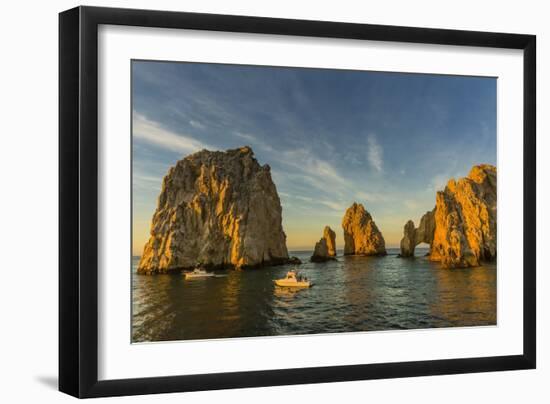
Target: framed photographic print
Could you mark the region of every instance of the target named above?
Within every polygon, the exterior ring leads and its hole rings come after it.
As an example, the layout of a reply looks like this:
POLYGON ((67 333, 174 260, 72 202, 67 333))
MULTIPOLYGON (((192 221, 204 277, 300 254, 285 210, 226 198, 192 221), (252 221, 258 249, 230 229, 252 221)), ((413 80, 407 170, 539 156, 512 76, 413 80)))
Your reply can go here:
POLYGON ((494 33, 174 12, 80 7, 60 13, 60 365, 59 389, 78 398, 477 372, 535 368, 536 363, 535 212, 535 75, 536 41, 533 35, 494 33))

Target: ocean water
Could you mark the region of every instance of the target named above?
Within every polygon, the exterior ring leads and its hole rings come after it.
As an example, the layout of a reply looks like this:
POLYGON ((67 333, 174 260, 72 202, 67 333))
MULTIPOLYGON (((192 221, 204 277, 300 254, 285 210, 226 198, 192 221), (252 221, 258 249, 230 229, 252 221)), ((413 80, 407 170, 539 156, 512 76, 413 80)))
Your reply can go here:
POLYGON ((415 259, 402 259, 397 257, 398 249, 388 249, 389 256, 381 257, 339 256, 337 260, 324 263, 309 263, 310 251, 291 251, 291 255, 297 256, 303 261, 298 270, 315 283, 310 289, 292 290, 275 286, 272 280, 284 277, 293 266, 280 266, 244 271, 216 271, 219 277, 187 280, 180 274, 145 276, 135 274, 140 257, 132 257, 132 341, 138 342, 325 333, 383 330, 496 325, 496 264, 485 264, 481 267, 466 269, 444 269, 424 258, 427 249, 417 249, 415 259))

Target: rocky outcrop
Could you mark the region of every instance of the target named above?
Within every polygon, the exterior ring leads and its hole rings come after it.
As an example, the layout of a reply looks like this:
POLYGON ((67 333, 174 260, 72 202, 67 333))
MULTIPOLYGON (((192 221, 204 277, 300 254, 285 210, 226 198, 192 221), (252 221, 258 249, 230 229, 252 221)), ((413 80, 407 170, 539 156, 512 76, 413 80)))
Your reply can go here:
POLYGON ((403 257, 409 257, 414 256, 414 250, 416 246, 416 231, 413 220, 409 220, 404 227, 404 234, 403 238, 400 243, 400 251, 401 249, 400 256, 403 257))
POLYGON ((435 227, 435 208, 434 210, 426 212, 422 217, 418 228, 415 228, 413 220, 409 220, 404 227, 404 236, 400 244, 401 253, 400 254, 401 257, 410 257, 414 256, 415 247, 421 243, 431 244, 433 240, 435 227))
POLYGON ((325 226, 323 233, 323 237, 316 243, 313 254, 310 259, 313 262, 324 262, 328 260, 334 260, 336 255, 335 238, 336 237, 335 233, 329 226, 325 226))
POLYGON ((473 167, 468 176, 457 181, 451 179, 444 190, 437 193, 435 212, 435 228, 430 257, 434 261, 440 261, 442 266, 450 268, 478 266, 481 261, 488 261, 496 259, 497 233, 497 179, 496 168, 491 165, 479 165, 473 167))
POLYGON ((385 242, 382 235, 371 216, 362 205, 354 202, 352 206, 347 209, 342 222, 342 227, 344 231, 344 255, 386 255, 385 242))
POLYGON ((438 191, 436 195, 436 205, 433 211, 427 213, 422 217, 419 227, 415 229, 413 221, 408 221, 404 228, 404 236, 401 242, 401 257, 413 256, 415 246, 422 242, 430 244, 429 260, 441 262, 442 266, 447 268, 468 267, 478 266, 481 261, 490 261, 496 259, 497 205, 497 175, 495 166, 485 164, 474 166, 468 176, 457 180, 451 179, 443 191, 438 191))
POLYGON ((249 146, 223 152, 200 151, 177 162, 164 178, 156 210, 152 219, 150 237, 145 246, 137 271, 142 274, 161 273, 201 265, 209 267, 239 268, 281 264, 289 261, 285 234, 282 227, 281 205, 268 165, 261 166, 254 157, 252 150, 249 146))
POLYGON ((328 250, 327 243, 325 238, 321 238, 320 241, 315 244, 315 246, 313 254, 310 259, 311 262, 324 262, 330 260, 335 258, 328 255, 328 250))

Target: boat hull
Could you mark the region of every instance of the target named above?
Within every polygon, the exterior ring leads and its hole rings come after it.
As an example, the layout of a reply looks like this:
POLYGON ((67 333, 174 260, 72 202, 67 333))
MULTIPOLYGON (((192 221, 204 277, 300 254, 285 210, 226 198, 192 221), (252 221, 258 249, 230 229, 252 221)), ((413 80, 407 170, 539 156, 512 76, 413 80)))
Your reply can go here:
POLYGON ((201 275, 193 274, 185 274, 185 279, 194 279, 205 278, 212 277, 215 275, 213 274, 199 274, 201 275))
POLYGON ((284 280, 274 280, 274 283, 278 286, 285 287, 304 288, 308 288, 312 285, 310 284, 312 283, 304 281, 300 282, 295 282, 289 281, 282 279, 284 280))

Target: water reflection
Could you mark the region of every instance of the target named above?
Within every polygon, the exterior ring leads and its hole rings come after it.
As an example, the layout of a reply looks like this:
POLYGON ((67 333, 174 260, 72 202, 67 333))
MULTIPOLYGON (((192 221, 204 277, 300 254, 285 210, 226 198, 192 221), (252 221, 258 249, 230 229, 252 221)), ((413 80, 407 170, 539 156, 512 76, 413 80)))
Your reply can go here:
POLYGON ((312 288, 295 290, 274 286, 273 280, 283 277, 291 267, 273 267, 260 270, 219 272, 225 277, 207 278, 187 281, 180 274, 161 276, 133 276, 133 341, 143 341, 225 338, 231 337, 361 331, 459 326, 486 325, 496 324, 496 265, 491 265, 473 269, 457 270, 442 269, 422 256, 412 259, 400 259, 390 255, 386 257, 338 257, 337 261, 322 263, 307 263, 309 252, 295 254, 305 261, 299 270, 315 284, 312 288))
POLYGON ((430 311, 440 326, 462 326, 484 324, 496 324, 496 271, 492 268, 484 266, 471 269, 456 269, 452 271, 440 270, 436 271, 437 295, 430 306, 430 311))
POLYGON ((291 288, 275 286, 274 289, 274 296, 279 299, 283 299, 284 302, 286 298, 290 303, 294 297, 295 298, 297 294, 302 292, 306 289, 300 288, 291 288))
POLYGON ((178 311, 174 309, 170 291, 173 281, 172 277, 139 277, 148 279, 143 279, 138 283, 134 282, 133 289, 133 340, 162 340, 164 335, 168 334, 178 311))

